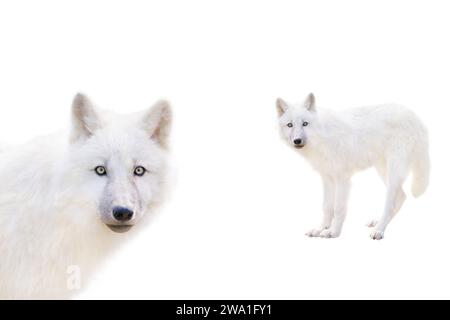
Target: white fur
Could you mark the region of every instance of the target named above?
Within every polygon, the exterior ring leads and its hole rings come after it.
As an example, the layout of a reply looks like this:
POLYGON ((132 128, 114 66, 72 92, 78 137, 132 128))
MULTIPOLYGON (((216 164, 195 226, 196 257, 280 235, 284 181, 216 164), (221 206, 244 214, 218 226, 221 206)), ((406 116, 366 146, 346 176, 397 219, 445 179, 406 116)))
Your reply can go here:
POLYGON ((85 96, 78 94, 74 100, 71 130, 66 134, 61 133, 39 138, 24 145, 11 148, 0 154, 0 250, 0 298, 12 299, 17 298, 67 298, 76 292, 67 287, 69 266, 77 266, 81 272, 81 285, 85 285, 92 271, 106 255, 125 241, 148 221, 161 194, 166 168, 166 141, 170 124, 170 109, 167 103, 160 102, 147 112, 123 116, 105 112, 94 107, 85 96), (109 204, 132 207, 136 216, 128 223, 135 226, 127 233, 114 233, 105 224, 110 217, 106 217, 109 204), (108 178, 99 176, 92 170, 99 165, 105 165, 109 172, 108 178), (149 172, 140 177, 133 175, 135 165, 144 166, 149 172))
POLYGON ((322 109, 317 109, 314 96, 310 94, 303 104, 289 104, 281 99, 276 100, 282 137, 294 148, 294 140, 303 141, 296 148, 322 177, 324 189, 324 213, 323 220, 319 227, 308 232, 308 236, 315 237, 334 238, 340 235, 346 215, 351 176, 356 172, 371 167, 375 167, 386 185, 387 191, 384 211, 379 220, 369 224, 373 229, 371 237, 378 240, 383 238, 387 225, 400 209, 406 197, 402 186, 409 173, 413 174, 412 192, 415 197, 420 196, 427 189, 429 174, 428 135, 426 128, 414 113, 402 106, 390 104, 351 109, 339 113, 322 109))

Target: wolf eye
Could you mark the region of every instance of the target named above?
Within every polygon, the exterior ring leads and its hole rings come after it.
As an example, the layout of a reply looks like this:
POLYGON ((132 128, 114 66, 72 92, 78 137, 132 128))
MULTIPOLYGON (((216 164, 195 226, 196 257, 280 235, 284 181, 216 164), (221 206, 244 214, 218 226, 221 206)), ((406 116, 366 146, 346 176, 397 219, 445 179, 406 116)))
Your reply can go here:
POLYGON ((102 166, 99 166, 95 168, 95 171, 97 175, 101 176, 105 176, 107 173, 106 168, 102 166))
POLYGON ((292 128, 293 126, 293 124, 292 123, 288 123, 287 126, 287 127, 292 128))
POLYGON ((305 126, 305 127, 309 125, 309 123, 305 121, 304 123, 303 121, 303 126, 305 126))
POLYGON ((146 172, 147 171, 144 167, 140 166, 139 166, 135 168, 134 173, 137 176, 143 176, 146 172))

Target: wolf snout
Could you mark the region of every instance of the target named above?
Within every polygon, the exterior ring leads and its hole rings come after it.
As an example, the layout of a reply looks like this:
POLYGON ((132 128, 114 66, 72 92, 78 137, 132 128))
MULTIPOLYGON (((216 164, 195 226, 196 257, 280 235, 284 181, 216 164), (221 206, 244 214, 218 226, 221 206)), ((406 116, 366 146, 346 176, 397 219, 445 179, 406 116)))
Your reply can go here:
POLYGON ((117 206, 112 209, 112 216, 114 220, 115 221, 109 221, 105 223, 108 228, 114 232, 119 233, 124 233, 128 231, 132 228, 134 224, 130 221, 132 221, 134 217, 134 212, 128 208, 122 207, 117 206))
POLYGON ((133 219, 134 215, 134 212, 131 210, 127 208, 123 207, 114 207, 113 210, 113 216, 115 220, 121 223, 125 223, 128 222, 133 219))
POLYGON ((303 148, 305 144, 305 141, 302 139, 296 139, 294 140, 293 141, 294 147, 300 149, 298 148, 303 148))

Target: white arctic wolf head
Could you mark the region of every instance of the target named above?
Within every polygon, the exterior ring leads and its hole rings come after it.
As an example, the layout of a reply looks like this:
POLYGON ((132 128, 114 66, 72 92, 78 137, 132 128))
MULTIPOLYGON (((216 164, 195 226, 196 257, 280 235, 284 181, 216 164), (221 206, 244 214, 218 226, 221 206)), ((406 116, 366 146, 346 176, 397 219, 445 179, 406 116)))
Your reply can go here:
POLYGON ((114 232, 126 232, 139 221, 156 199, 160 190, 164 175, 166 150, 172 117, 170 106, 166 101, 160 101, 147 111, 140 113, 123 116, 109 113, 96 109, 86 96, 79 94, 74 99, 72 110, 72 124, 68 157, 65 162, 66 169, 70 178, 72 193, 88 210, 78 213, 90 217, 83 216, 84 220, 89 223, 93 218, 102 222, 114 232))
POLYGON ((313 131, 316 124, 317 116, 314 94, 310 93, 302 104, 297 105, 289 104, 280 98, 277 99, 276 104, 282 137, 290 144, 296 148, 300 149, 304 147, 308 144, 308 138, 313 131))

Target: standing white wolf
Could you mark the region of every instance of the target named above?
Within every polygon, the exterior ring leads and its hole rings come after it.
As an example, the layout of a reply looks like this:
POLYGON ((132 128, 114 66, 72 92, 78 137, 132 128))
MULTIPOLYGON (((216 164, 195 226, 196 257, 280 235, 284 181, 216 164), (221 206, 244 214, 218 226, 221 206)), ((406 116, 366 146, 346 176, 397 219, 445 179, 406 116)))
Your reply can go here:
POLYGON ((39 138, 25 145, 5 150, 0 154, 0 252, 0 298, 14 299, 19 298, 67 298, 80 283, 84 285, 92 270, 104 256, 127 239, 126 231, 133 233, 144 224, 161 195, 167 163, 167 142, 172 117, 168 102, 161 101, 145 112, 122 116, 99 110, 83 95, 79 94, 74 99, 72 110, 72 125, 68 135, 60 134, 39 138))
POLYGON ((276 103, 282 135, 288 143, 302 154, 320 174, 323 180, 324 194, 323 221, 319 227, 308 232, 307 235, 313 237, 334 238, 340 235, 346 215, 351 176, 358 171, 374 166, 385 183, 387 191, 384 211, 379 220, 371 221, 368 226, 373 228, 371 238, 378 240, 383 238, 386 227, 394 216, 400 209, 406 197, 402 186, 409 173, 413 173, 412 194, 417 197, 424 193, 428 185, 429 171, 428 136, 426 128, 414 113, 404 107, 396 105, 383 105, 351 109, 347 111, 337 113, 327 110, 317 109, 314 95, 310 94, 302 105, 292 105, 279 98, 276 103))

